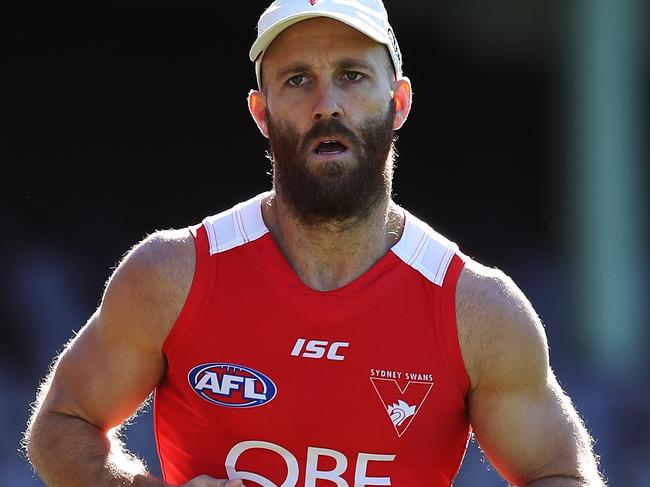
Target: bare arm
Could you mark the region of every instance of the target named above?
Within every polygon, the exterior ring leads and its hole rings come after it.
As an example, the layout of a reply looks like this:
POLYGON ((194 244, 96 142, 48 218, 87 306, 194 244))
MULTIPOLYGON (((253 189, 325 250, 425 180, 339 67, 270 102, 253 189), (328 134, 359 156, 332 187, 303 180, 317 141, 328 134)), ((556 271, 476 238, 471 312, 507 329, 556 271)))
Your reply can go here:
MULTIPOLYGON (((50 486, 139 486, 150 487, 167 485, 149 475, 141 462, 124 449, 113 432, 135 412, 155 387, 165 372, 166 364, 162 349, 163 342, 180 311, 190 288, 194 270, 194 243, 188 231, 159 232, 146 239, 132 250, 120 264, 109 280, 100 306, 76 337, 67 344, 41 387, 27 431, 25 441, 29 458, 41 478, 50 486)), ((204 476, 186 484, 197 487, 217 487, 227 484, 204 476)))
POLYGON ((512 281, 501 272, 469 262, 459 278, 457 300, 458 327, 462 353, 472 384, 468 400, 470 420, 479 443, 489 460, 506 480, 517 486, 538 487, 601 487, 605 485, 598 472, 597 459, 592 450, 592 441, 574 406, 557 381, 550 366, 546 336, 541 322, 527 299, 512 281))

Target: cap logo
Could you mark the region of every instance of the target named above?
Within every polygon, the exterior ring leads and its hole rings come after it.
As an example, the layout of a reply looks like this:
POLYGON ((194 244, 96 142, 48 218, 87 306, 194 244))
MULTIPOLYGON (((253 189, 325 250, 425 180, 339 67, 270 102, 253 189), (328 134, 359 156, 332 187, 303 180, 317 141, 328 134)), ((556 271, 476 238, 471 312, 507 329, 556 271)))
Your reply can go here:
POLYGON ((317 0, 309 0, 309 2, 312 6, 316 4, 319 1, 317 0))

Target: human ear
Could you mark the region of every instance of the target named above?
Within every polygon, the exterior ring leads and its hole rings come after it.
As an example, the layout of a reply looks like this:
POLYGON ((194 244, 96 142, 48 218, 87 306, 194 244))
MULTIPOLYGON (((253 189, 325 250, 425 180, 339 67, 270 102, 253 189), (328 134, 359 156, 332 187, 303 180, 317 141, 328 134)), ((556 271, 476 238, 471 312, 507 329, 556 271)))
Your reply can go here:
POLYGON ((395 82, 395 87, 393 91, 393 98, 395 105, 395 113, 393 125, 393 129, 396 130, 402 127, 406 120, 410 111, 412 103, 412 89, 410 80, 406 77, 402 77, 395 82))
POLYGON ((267 105, 265 94, 261 91, 255 90, 250 90, 248 97, 248 105, 249 111, 259 129, 264 136, 264 137, 269 138, 268 129, 266 121, 267 105))

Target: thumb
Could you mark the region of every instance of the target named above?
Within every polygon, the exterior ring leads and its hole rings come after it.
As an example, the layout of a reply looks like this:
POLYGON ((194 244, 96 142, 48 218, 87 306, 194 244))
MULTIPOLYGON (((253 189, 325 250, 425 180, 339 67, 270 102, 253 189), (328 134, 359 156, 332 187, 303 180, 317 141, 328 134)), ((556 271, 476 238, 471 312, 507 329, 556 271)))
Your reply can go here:
POLYGON ((241 480, 229 480, 225 485, 225 487, 245 487, 242 482, 241 480))

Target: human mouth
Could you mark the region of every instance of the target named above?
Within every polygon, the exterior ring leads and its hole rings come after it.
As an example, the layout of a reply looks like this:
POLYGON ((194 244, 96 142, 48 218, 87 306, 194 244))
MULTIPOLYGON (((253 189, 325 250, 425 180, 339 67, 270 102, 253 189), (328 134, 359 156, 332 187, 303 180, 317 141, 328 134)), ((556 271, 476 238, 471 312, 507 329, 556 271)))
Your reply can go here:
POLYGON ((318 141, 313 151, 320 155, 337 155, 345 153, 347 150, 347 146, 339 140, 333 139, 323 139, 325 140, 318 141))

